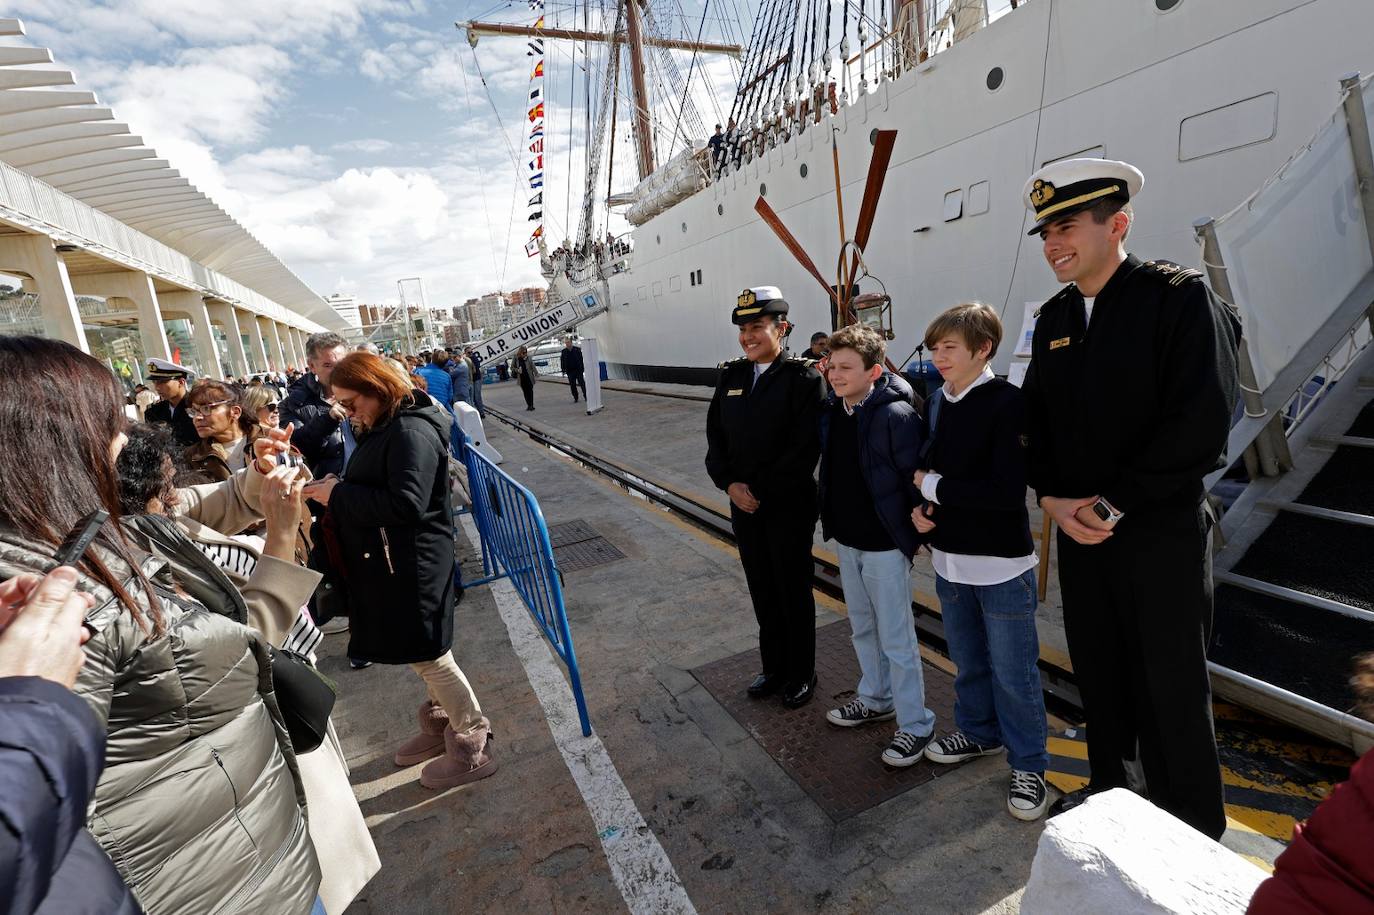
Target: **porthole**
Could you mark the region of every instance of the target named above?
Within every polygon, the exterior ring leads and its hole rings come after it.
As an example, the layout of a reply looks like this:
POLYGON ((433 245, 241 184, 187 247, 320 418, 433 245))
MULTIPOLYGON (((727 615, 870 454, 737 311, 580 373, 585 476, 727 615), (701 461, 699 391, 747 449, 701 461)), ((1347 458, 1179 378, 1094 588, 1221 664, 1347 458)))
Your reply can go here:
POLYGON ((873 128, 870 133, 869 141, 871 145, 876 145, 876 141, 879 133, 879 128, 873 128))
POLYGON ((800 165, 800 175, 804 180, 808 175, 808 166, 805 162, 800 165))
POLYGON ((718 216, 723 216, 723 204, 718 204, 717 209, 718 216))
POLYGON ((759 195, 762 197, 766 197, 767 192, 767 188, 766 183, 761 183, 759 189, 759 195))
POLYGON ((687 232, 687 225, 684 221, 681 225, 681 230, 684 234, 685 233, 687 232))
POLYGON ((656 244, 660 244, 661 246, 661 236, 657 235, 656 236, 656 244))
POLYGON ((1161 12, 1168 12, 1179 6, 1182 0, 1154 0, 1157 10, 1161 12))
POLYGON ((996 91, 1003 84, 1004 78, 1004 70, 1000 67, 993 67, 988 73, 986 77, 986 86, 989 91, 996 91))

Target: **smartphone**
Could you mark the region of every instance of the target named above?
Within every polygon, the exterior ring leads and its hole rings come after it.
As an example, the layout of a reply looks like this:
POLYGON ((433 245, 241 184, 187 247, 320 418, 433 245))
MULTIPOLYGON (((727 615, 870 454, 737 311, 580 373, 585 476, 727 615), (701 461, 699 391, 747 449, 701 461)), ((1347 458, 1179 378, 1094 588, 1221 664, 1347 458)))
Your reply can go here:
POLYGON ((109 519, 109 513, 102 509, 97 509, 86 516, 71 530, 56 553, 56 559, 59 565, 76 566, 95 539, 104 523, 109 519))

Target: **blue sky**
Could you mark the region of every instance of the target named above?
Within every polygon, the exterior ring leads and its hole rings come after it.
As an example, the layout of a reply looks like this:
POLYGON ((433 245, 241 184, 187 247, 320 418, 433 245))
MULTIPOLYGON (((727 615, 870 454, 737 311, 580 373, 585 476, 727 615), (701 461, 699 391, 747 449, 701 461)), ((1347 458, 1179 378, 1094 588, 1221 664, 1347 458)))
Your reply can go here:
MULTIPOLYGON (((431 306, 451 305, 487 291, 543 284, 535 259, 525 258, 527 190, 509 150, 525 150, 521 132, 530 61, 523 40, 483 37, 474 52, 453 22, 478 17, 510 22, 529 22, 528 4, 411 0, 16 0, 7 14, 25 22, 28 44, 51 47, 57 64, 74 72, 79 86, 94 91, 130 129, 257 236, 320 294, 352 293, 369 302, 395 301, 398 277, 422 276, 431 306), (478 63, 488 80, 491 101, 476 77, 478 63), (512 139, 503 141, 496 111, 512 139)), ((572 55, 582 65, 581 51, 550 40, 547 50, 549 112, 545 202, 549 238, 556 244, 576 217, 585 169, 581 153, 584 111, 568 102, 572 55)), ((703 63, 711 85, 694 85, 692 98, 708 126, 733 93, 733 70, 722 57, 703 63)), ((679 11, 677 33, 694 29, 704 9, 701 0, 655 2, 655 9, 679 11)), ((617 191, 630 185, 629 132, 622 121, 617 141, 617 191)), ((713 0, 710 16, 747 19, 758 0, 713 0)), ((572 16, 573 4, 549 4, 548 23, 572 16)), ((594 48, 589 69, 599 75, 605 58, 594 48)), ((721 38, 719 22, 707 21, 706 38, 721 38)))

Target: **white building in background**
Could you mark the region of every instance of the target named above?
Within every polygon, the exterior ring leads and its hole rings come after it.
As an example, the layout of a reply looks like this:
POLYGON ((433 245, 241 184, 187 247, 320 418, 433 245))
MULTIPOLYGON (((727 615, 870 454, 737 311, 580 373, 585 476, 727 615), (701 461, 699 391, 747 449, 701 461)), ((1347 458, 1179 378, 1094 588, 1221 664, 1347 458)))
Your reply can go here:
POLYGON ((357 300, 355 296, 336 293, 326 297, 326 303, 345 321, 352 327, 356 329, 361 329, 362 324, 357 300))

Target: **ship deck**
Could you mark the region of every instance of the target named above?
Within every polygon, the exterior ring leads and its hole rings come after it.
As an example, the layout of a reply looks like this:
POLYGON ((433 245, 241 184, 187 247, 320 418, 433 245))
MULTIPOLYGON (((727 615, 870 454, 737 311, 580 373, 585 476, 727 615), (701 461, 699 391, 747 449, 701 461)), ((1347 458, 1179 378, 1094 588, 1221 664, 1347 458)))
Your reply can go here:
MULTIPOLYGON (((878 762, 887 727, 841 732, 824 724, 825 709, 851 698, 857 675, 843 603, 817 590, 818 700, 791 712, 773 700, 747 701, 741 693, 756 669, 756 629, 734 547, 713 532, 534 438, 531 429, 592 449, 679 491, 724 503, 701 469, 706 405, 701 389, 619 384, 604 393, 605 410, 589 418, 560 384, 538 384, 535 413, 526 413, 516 384, 487 385, 486 405, 530 426, 520 430, 490 416, 488 439, 504 456, 503 469, 536 493, 550 527, 579 522, 611 547, 564 565, 564 591, 595 735, 633 811, 573 775, 590 746, 550 724, 555 710, 510 621, 527 611, 506 605, 498 588, 471 588, 456 613, 455 652, 491 720, 500 770, 490 779, 437 795, 418 787, 415 770, 395 770, 389 755, 412 727, 421 685, 404 667, 347 668, 344 639, 329 637, 320 667, 342 683, 335 721, 352 769, 352 779, 384 866, 349 912, 455 911, 478 899, 490 911, 616 911, 678 879, 698 911, 868 912, 891 907, 934 912, 1015 912, 1043 824, 1017 822, 1005 813, 1006 761, 995 757, 938 769, 927 762, 895 773, 878 762), (608 817, 633 831, 639 815, 664 857, 632 872, 612 869, 602 851, 622 827, 597 827, 608 817)), ((1224 843, 1262 865, 1272 862, 1292 830, 1352 761, 1347 752, 1221 703, 1217 708, 1231 820, 1224 843)), ((1052 783, 1065 790, 1083 783, 1086 767, 1082 730, 1062 708, 1051 720, 1052 783)), ((952 727, 952 665, 932 647, 923 645, 929 700, 941 732, 952 727)), ((1042 611, 1042 638, 1051 649, 1057 632, 1054 599, 1042 611)), ((914 598, 927 600, 929 566, 922 560, 914 598)), ((467 579, 479 575, 471 544, 461 545, 467 579)))

